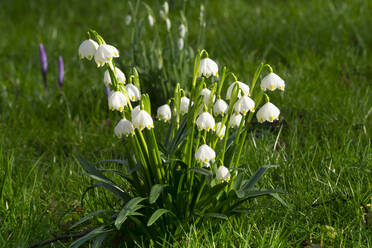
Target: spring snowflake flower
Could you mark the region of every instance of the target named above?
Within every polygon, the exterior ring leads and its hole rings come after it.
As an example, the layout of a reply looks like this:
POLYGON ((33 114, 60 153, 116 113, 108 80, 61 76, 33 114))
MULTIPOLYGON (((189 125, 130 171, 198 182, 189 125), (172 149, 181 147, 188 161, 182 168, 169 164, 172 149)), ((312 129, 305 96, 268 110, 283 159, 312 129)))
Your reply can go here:
POLYGON ((189 112, 188 111, 190 101, 188 97, 184 96, 185 97, 181 97, 180 102, 180 111, 183 116, 185 114, 189 112))
POLYGON ((88 40, 83 41, 79 47, 79 56, 81 59, 86 58, 89 60, 91 60, 95 54, 97 50, 98 46, 99 47, 98 43, 93 40, 90 39, 88 40))
POLYGON ((184 47, 184 42, 183 38, 179 38, 177 42, 177 46, 179 50, 182 50, 184 47))
POLYGON ((212 75, 218 77, 218 67, 217 63, 212 60, 208 58, 205 58, 200 61, 199 70, 199 77, 202 76, 206 76, 204 77, 208 78, 212 75))
POLYGON ((130 24, 132 19, 131 15, 127 15, 125 18, 125 24, 128 25, 130 24))
POLYGON ((270 73, 266 76, 265 76, 261 82, 261 85, 260 85, 263 90, 267 90, 273 91, 277 89, 284 91, 285 87, 285 83, 283 79, 280 78, 277 74, 273 73, 270 73))
POLYGON ((249 90, 250 92, 250 89, 248 85, 239 81, 236 81, 229 86, 227 90, 226 98, 228 101, 231 97, 232 92, 236 84, 238 84, 239 89, 238 94, 238 98, 241 98, 241 91, 243 91, 245 95, 249 96, 250 95, 249 90))
POLYGON ((186 26, 183 24, 182 23, 179 27, 179 31, 181 38, 184 38, 186 33, 186 26))
POLYGON ((131 116, 132 122, 134 120, 137 114, 141 111, 140 106, 141 105, 138 105, 132 109, 131 116))
POLYGON ((222 115, 223 117, 226 112, 228 108, 228 107, 227 103, 223 100, 222 99, 218 99, 215 103, 213 107, 213 112, 215 116, 222 115))
POLYGON ((195 154, 195 158, 197 162, 209 163, 209 161, 211 161, 215 160, 216 155, 214 150, 212 148, 205 144, 202 144, 198 149, 195 154))
POLYGON ((119 91, 115 91, 109 96, 108 101, 109 109, 113 111, 113 110, 117 110, 121 112, 123 111, 125 106, 127 103, 126 97, 125 97, 123 93, 119 91))
POLYGON ((166 18, 165 22, 166 22, 167 31, 170 31, 171 27, 171 22, 169 18, 166 18))
POLYGON ((215 121, 213 117, 210 113, 206 112, 200 114, 196 120, 196 124, 199 130, 206 130, 208 133, 209 131, 210 130, 215 130, 216 126, 215 125, 215 121))
POLYGON ((171 118, 171 109, 169 105, 167 104, 165 104, 161 106, 157 109, 157 117, 161 120, 165 121, 166 122, 170 120, 171 118))
POLYGON ((167 14, 169 11, 169 5, 167 1, 165 1, 163 5, 164 12, 167 14))
POLYGON ((120 138, 123 134, 127 136, 135 134, 134 133, 134 129, 133 125, 129 120, 125 119, 121 119, 116 126, 114 130, 115 135, 119 137, 120 138))
POLYGON ((99 45, 95 54, 94 53, 94 58, 97 65, 99 67, 103 66, 105 63, 109 62, 115 57, 119 57, 119 53, 117 49, 114 46, 106 44, 101 44, 103 45, 99 45))
POLYGON ((240 124, 242 120, 242 115, 240 114, 232 114, 230 121, 230 127, 232 128, 239 127, 240 124))
POLYGON ((256 114, 257 120, 261 123, 265 122, 263 121, 273 122, 273 120, 278 120, 279 114, 280 114, 280 110, 273 104, 269 102, 268 102, 262 106, 257 112, 257 116, 256 114))
POLYGON ((216 135, 222 140, 224 138, 226 130, 226 126, 221 124, 223 123, 222 122, 218 122, 216 126, 216 135))
POLYGON ((148 22, 150 27, 153 27, 155 22, 154 18, 150 13, 148 16, 148 22))
POLYGON ((144 110, 140 110, 135 116, 134 121, 133 119, 133 124, 135 128, 139 129, 141 131, 145 128, 149 129, 154 128, 153 120, 152 119, 150 115, 144 110))
MULTIPOLYGON (((212 91, 206 88, 205 88, 201 90, 200 95, 203 95, 204 97, 204 99, 203 100, 206 105, 208 105, 211 92, 212 91)), ((215 96, 213 96, 212 102, 216 101, 215 100, 215 96)))
MULTIPOLYGON (((115 67, 115 71, 119 82, 123 84, 125 84, 126 80, 125 74, 119 69, 120 68, 115 67)), ((106 70, 104 74, 104 82, 105 86, 107 86, 111 84, 112 84, 110 75, 109 70, 106 70)))
POLYGON ((125 84, 125 87, 127 91, 129 99, 133 102, 140 100, 141 96, 141 94, 139 90, 135 85, 131 84, 127 84, 126 86, 125 84))
POLYGON ((253 112, 255 111, 255 103, 252 99, 245 95, 242 97, 235 103, 234 108, 234 109, 236 113, 241 113, 242 115, 246 115, 246 113, 250 111, 253 112))
POLYGON ((228 169, 224 166, 220 166, 217 171, 216 174, 216 179, 219 181, 224 181, 229 182, 230 180, 231 175, 228 169))

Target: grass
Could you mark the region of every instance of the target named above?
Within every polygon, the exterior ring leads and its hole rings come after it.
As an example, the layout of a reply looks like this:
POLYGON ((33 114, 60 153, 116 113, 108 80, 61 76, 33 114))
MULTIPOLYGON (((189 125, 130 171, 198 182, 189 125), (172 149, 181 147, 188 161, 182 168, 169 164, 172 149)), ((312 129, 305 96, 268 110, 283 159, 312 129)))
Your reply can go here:
MULTIPOLYGON (((250 81, 257 66, 261 61, 269 62, 286 81, 286 91, 282 94, 272 94, 272 100, 281 110, 281 121, 273 125, 255 125, 255 131, 249 137, 241 163, 252 171, 264 164, 279 164, 280 168, 272 169, 260 182, 263 187, 282 188, 289 193, 284 197, 290 208, 268 199, 251 202, 251 214, 223 222, 211 221, 198 230, 192 226, 185 229, 185 236, 177 247, 300 247, 304 244, 322 244, 326 247, 372 247, 371 207, 372 199, 372 162, 371 139, 365 131, 371 124, 367 114, 372 105, 371 90, 372 65, 370 61, 372 38, 370 29, 372 5, 370 1, 245 1, 241 0, 225 1, 207 1, 207 24, 205 45, 211 57, 216 58, 220 65, 226 65, 245 82, 250 81)), ((102 190, 87 194, 82 206, 80 200, 82 194, 91 181, 83 175, 74 155, 80 153, 94 161, 122 154, 124 143, 113 137, 113 128, 117 117, 108 111, 102 81, 103 75, 91 65, 78 60, 77 49, 87 28, 94 28, 120 48, 127 46, 124 17, 128 12, 127 5, 106 1, 93 1, 88 6, 82 1, 28 1, 15 0, 1 2, 0 27, 4 35, 0 42, 0 138, 0 247, 26 247, 38 241, 50 238, 52 233, 64 233, 73 222, 88 213, 107 206, 106 195, 102 190), (44 97, 38 55, 38 44, 41 40, 48 52, 50 97, 44 97), (63 95, 57 90, 57 61, 59 54, 64 57, 66 71, 63 95)), ((191 40, 196 39, 198 4, 191 2, 186 14, 189 20, 191 40)), ((51 247, 68 247, 67 243, 58 242, 51 247)), ((123 54, 124 61, 129 59, 123 54)))

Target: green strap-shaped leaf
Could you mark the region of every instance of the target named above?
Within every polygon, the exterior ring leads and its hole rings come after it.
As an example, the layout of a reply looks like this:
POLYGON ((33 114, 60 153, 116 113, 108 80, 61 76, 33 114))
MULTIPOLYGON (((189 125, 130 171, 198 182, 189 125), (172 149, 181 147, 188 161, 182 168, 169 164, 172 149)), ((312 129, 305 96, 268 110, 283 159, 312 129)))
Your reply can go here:
POLYGON ((135 210, 138 210, 138 208, 136 208, 139 203, 146 199, 146 198, 141 197, 138 197, 131 199, 123 208, 120 212, 115 221, 115 227, 119 230, 121 226, 127 218, 127 217, 131 215, 136 214, 135 210))
POLYGON ((259 168, 249 180, 249 181, 242 186, 241 190, 243 191, 247 191, 251 190, 260 178, 261 178, 268 168, 277 167, 277 165, 267 165, 259 168))
POLYGON ((207 169, 203 168, 192 168, 189 170, 206 176, 213 176, 213 173, 207 169))
POLYGON ((100 210, 89 214, 82 218, 80 220, 70 227, 70 230, 81 224, 97 215, 103 213, 110 212, 114 212, 111 210, 100 210))
POLYGON ((113 230, 111 229, 106 230, 106 226, 101 226, 95 229, 90 232, 72 243, 69 247, 72 248, 77 248, 84 244, 86 242, 96 237, 101 234, 110 232, 113 230))
POLYGON ((83 157, 79 155, 77 155, 77 158, 78 160, 86 171, 88 172, 88 176, 89 176, 97 180, 104 182, 109 182, 113 183, 111 180, 104 175, 98 170, 95 167, 91 166, 89 161, 88 161, 83 157))
POLYGON ((149 197, 149 203, 151 204, 155 203, 162 191, 164 187, 168 186, 166 185, 164 185, 156 184, 152 186, 149 197))
POLYGON ((151 226, 153 224, 164 214, 170 212, 169 210, 165 209, 157 209, 151 216, 148 221, 147 226, 151 226))
POLYGON ((218 213, 207 213, 203 215, 204 217, 215 218, 219 219, 228 220, 228 217, 226 215, 218 213))
POLYGON ((103 233, 99 235, 98 235, 93 242, 92 247, 93 248, 99 248, 101 247, 104 240, 108 234, 109 233, 103 233))

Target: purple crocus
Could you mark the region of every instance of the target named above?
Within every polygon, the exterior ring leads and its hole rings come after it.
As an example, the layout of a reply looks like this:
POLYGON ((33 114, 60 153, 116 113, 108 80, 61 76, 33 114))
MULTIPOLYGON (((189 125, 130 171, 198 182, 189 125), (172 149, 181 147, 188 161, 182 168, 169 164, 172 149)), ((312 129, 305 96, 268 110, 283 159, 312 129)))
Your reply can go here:
POLYGON ((62 56, 59 56, 58 63, 58 83, 60 87, 61 88, 62 88, 64 79, 64 65, 62 56))
POLYGON ((42 73, 44 82, 44 86, 46 90, 47 87, 47 75, 48 67, 47 56, 44 47, 42 43, 40 43, 39 46, 39 53, 41 68, 42 73))

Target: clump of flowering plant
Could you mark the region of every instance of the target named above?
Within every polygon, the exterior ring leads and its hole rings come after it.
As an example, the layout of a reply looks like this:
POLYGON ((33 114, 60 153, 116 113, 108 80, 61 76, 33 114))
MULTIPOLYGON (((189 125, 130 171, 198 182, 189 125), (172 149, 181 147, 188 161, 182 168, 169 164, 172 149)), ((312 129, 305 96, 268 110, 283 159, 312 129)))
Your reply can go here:
MULTIPOLYGON (((267 66, 272 74, 272 67, 261 64, 254 76, 251 86, 238 81, 234 73, 226 73, 226 66, 220 75, 218 65, 208 57, 208 53, 204 50, 196 55, 194 63, 193 78, 190 92, 177 85, 174 90, 174 95, 166 104, 159 106, 157 113, 151 113, 151 104, 148 94, 140 94, 140 78, 135 68, 127 83, 120 70, 115 66, 113 58, 118 57, 119 53, 115 47, 106 44, 102 37, 94 31, 88 32, 96 41, 83 41, 82 46, 86 43, 89 53, 80 52, 80 57, 90 59, 94 57, 98 67, 105 67, 108 71, 110 79, 106 76, 104 80, 109 87, 108 108, 121 116, 114 130, 114 134, 130 143, 135 159, 100 161, 124 164, 127 168, 122 171, 106 170, 97 168, 81 156, 79 160, 89 176, 98 181, 95 187, 102 187, 112 192, 121 201, 119 207, 108 210, 112 213, 102 225, 71 244, 71 247, 77 247, 89 240, 93 240, 94 244, 100 245, 105 238, 125 237, 132 241, 138 239, 150 242, 166 237, 169 233, 179 235, 183 225, 192 222, 197 225, 207 218, 227 219, 231 216, 245 212, 244 203, 256 197, 270 195, 283 202, 279 196, 280 190, 255 188, 258 180, 271 165, 261 167, 249 178, 245 178, 244 168, 240 168, 240 160, 249 126, 257 108, 257 118, 259 122, 272 122, 278 119, 280 110, 270 102, 268 95, 264 94, 265 87, 255 87, 262 69, 267 66), (230 74, 234 80, 228 89, 226 100, 221 98, 224 83, 230 74), (126 183, 119 183, 109 177, 107 173, 113 173, 121 177, 126 183), (169 125, 166 134, 157 131, 157 126, 169 125), (155 116, 160 120, 154 122, 155 116), (267 103, 262 103, 263 98, 267 103)), ((73 226, 74 228, 96 215, 108 212, 100 210, 85 217, 73 226)), ((284 89, 284 81, 277 85, 275 77, 274 88, 284 89)))

